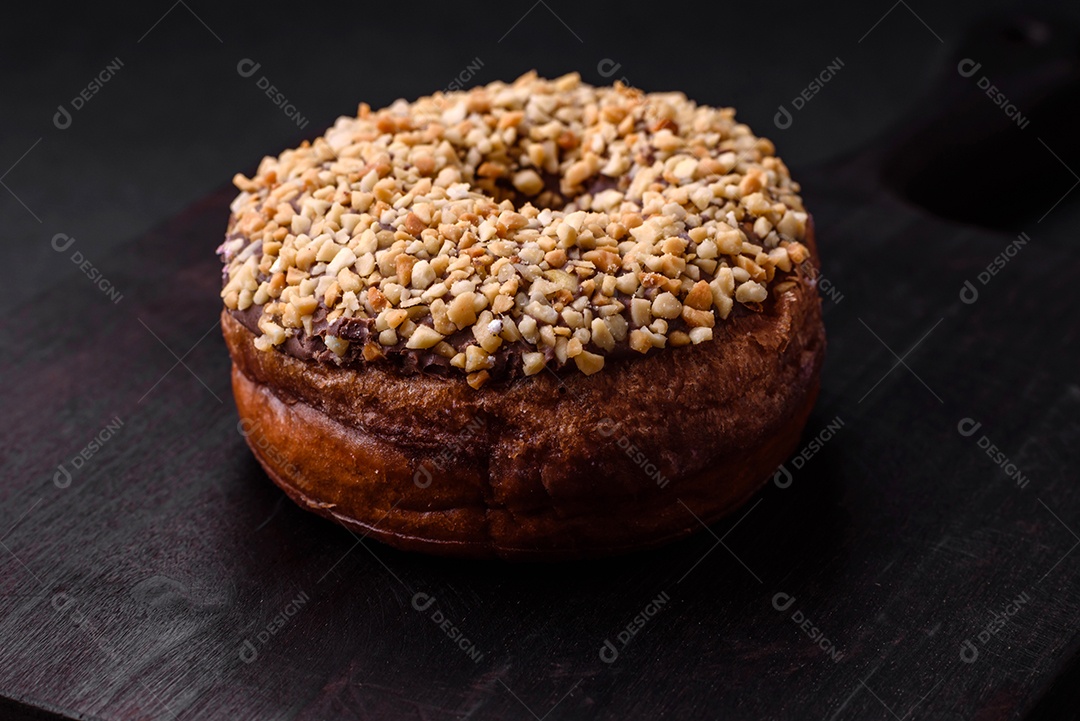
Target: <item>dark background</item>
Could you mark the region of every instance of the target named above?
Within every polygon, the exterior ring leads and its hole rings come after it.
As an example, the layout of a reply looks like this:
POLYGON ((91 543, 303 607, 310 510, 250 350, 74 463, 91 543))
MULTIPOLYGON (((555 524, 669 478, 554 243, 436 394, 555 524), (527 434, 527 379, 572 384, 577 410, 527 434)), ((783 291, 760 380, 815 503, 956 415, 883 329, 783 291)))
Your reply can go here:
MULTIPOLYGON (((923 5, 816 3, 707 3, 636 7, 629 3, 501 2, 408 4, 382 3, 235 4, 189 2, 171 6, 168 0, 136 6, 38 3, 21 6, 19 17, 0 27, 2 41, 0 165, 7 170, 40 138, 40 142, 2 181, 33 213, 27 212, 13 196, 0 197, 8 240, 3 247, 5 267, 20 267, 6 279, 6 290, 22 301, 74 268, 58 268, 47 242, 58 231, 74 236, 96 258, 232 178, 235 172, 251 172, 260 158, 318 134, 341 114, 354 114, 360 100, 378 108, 400 97, 411 99, 445 87, 477 57, 484 64, 471 83, 511 80, 532 68, 549 77, 577 70, 587 82, 606 83, 597 66, 607 58, 620 66, 616 75, 646 90, 681 90, 702 103, 736 106, 740 119, 775 141, 782 156, 795 170, 860 150, 907 120, 936 114, 931 92, 978 21, 1008 13, 1009 2, 928 3, 923 5), (791 128, 781 132, 772 127, 774 114, 838 56, 845 64, 839 75, 799 113, 791 128), (117 56, 124 66, 61 132, 51 122, 59 104, 66 104, 117 56), (257 75, 265 75, 310 123, 302 132, 256 86, 257 75), (237 74, 237 63, 246 57, 262 64, 259 74, 246 80, 237 74)), ((1052 38, 1058 44, 1077 43, 1063 18, 1080 16, 1076 4, 1023 4, 1029 14, 1065 36, 1052 38)), ((1038 51, 1018 42, 1004 42, 982 61, 997 79, 1038 51)), ((1066 137, 1046 141, 1064 146, 1066 137)))
POLYGON ((0 716, 7 718, 673 718, 968 719, 1076 717, 1080 615, 1078 448, 1076 229, 1080 220, 1080 154, 1075 131, 1080 99, 1080 7, 1070 4, 881 2, 812 4, 446 3, 236 4, 167 1, 133 6, 34 4, 0 25, 0 204, 6 309, 0 337, 0 432, 0 716), (830 346, 820 402, 807 430, 807 441, 838 417, 845 425, 786 490, 770 485, 747 512, 668 549, 601 563, 540 566, 453 563, 392 552, 293 508, 259 471, 236 431, 224 349, 215 331, 216 246, 225 226, 232 174, 253 171, 259 159, 321 133, 338 116, 443 89, 477 59, 483 64, 466 85, 512 79, 532 68, 549 77, 575 70, 595 85, 620 77, 645 90, 680 90, 701 103, 736 106, 741 120, 777 143, 817 221, 825 273, 842 296, 825 301, 830 346), (410 599, 427 591, 485 655, 474 665, 410 599), (596 653, 661 592, 672 598, 609 666, 596 653), (52 476, 115 416, 125 424, 64 490, 52 476), (62 232, 125 296, 112 305, 50 241, 62 232), (237 653, 301 592, 310 599, 249 665, 237 653), (52 117, 117 56, 123 67, 59 130, 52 117), (773 117, 837 57, 844 66, 781 130, 773 117), (1022 593, 1030 599, 965 663, 958 652, 1022 593), (976 443, 983 433, 1032 481, 1021 489, 976 443), (1030 122, 1020 129, 976 85, 988 76, 1030 122), (255 84, 265 75, 309 122, 301 131, 255 84), (976 278, 1023 231, 1031 240, 985 285, 976 278), (832 660, 789 617, 800 610, 843 654, 832 660), (956 432, 964 417, 984 424, 971 438, 956 432), (970 79, 955 70, 963 57, 982 63, 970 79), (777 592, 797 599, 784 614, 771 606, 777 592), (253 78, 236 72, 242 58, 262 64, 253 78), (959 300, 965 281, 979 289, 978 303, 959 300))

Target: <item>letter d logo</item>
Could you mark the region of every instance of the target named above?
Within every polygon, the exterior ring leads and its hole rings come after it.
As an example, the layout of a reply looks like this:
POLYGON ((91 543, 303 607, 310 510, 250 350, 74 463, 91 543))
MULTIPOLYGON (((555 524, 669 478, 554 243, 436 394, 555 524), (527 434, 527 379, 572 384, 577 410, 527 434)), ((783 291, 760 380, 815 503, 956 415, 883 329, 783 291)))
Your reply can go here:
POLYGON ((425 465, 421 464, 421 465, 414 474, 413 481, 416 486, 421 489, 425 489, 431 486, 433 479, 432 475, 425 465))
POLYGON ((790 128, 793 122, 793 117, 782 103, 779 107, 778 111, 774 116, 774 125, 779 129, 784 130, 790 128))
POLYGON ((258 427, 258 421, 242 418, 237 422, 237 430, 245 438, 249 437, 258 427))
POLYGON ((785 464, 781 464, 774 475, 774 482, 777 487, 783 489, 789 488, 793 480, 793 476, 787 468, 785 464))
POLYGON ((64 233, 58 233, 53 236, 51 243, 54 250, 58 252, 65 252, 76 240, 64 233))
POLYGON ((54 475, 53 480, 55 486, 60 489, 65 489, 70 486, 72 479, 71 473, 61 464, 54 475))
POLYGON ((966 639, 961 645, 960 656, 963 662, 968 664, 973 663, 976 661, 979 655, 979 651, 969 639, 966 639))
POLYGON ((968 280, 961 289, 959 296, 962 302, 969 305, 975 303, 979 296, 978 289, 968 280))
POLYGON ((976 433, 981 426, 981 422, 978 422, 971 418, 964 418, 959 421, 957 428, 961 436, 969 437, 976 433))
POLYGON ((249 664, 256 660, 258 656, 258 652, 253 644, 249 640, 245 640, 239 651, 239 657, 245 664, 249 664))
POLYGON ((433 605, 436 599, 432 596, 423 592, 418 592, 413 597, 412 604, 415 609, 419 611, 425 611, 433 605))
POLYGON ((598 421, 597 430, 600 435, 604 437, 611 437, 615 431, 615 423, 613 419, 606 417, 598 421))
POLYGON ((58 109, 53 118, 53 123, 55 127, 61 130, 67 129, 72 124, 72 117, 69 111, 62 105, 58 105, 58 109))
POLYGON ((609 78, 619 71, 621 64, 616 62, 609 58, 605 58, 598 62, 597 69, 598 73, 605 78, 609 78))
POLYGON ((772 600, 773 607, 778 611, 784 612, 790 608, 795 601, 795 597, 792 596, 783 592, 776 593, 772 600))
POLYGON ((613 663, 618 657, 619 653, 615 646, 609 640, 605 640, 604 644, 601 648, 599 652, 600 659, 607 664, 613 663))
POLYGON ((52 597, 51 604, 55 611, 62 613, 67 610, 70 606, 74 604, 74 600, 71 596, 64 592, 59 592, 52 597))
POLYGON ((977 63, 973 60, 969 58, 965 58, 958 63, 957 68, 958 73, 963 77, 968 78, 975 74, 981 67, 981 63, 977 63))
POLYGON ((261 64, 254 61, 248 58, 244 58, 237 63, 237 71, 240 76, 244 78, 250 77, 261 68, 261 64))

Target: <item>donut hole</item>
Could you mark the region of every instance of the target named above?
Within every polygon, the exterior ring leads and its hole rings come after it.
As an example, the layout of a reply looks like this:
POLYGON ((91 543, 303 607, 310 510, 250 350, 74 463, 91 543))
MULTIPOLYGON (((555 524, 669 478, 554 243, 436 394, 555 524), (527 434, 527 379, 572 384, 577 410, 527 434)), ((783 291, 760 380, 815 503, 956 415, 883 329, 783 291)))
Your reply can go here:
MULTIPOLYGON (((519 140, 516 144, 493 153, 463 158, 461 168, 467 174, 470 167, 475 169, 469 182, 473 188, 500 203, 509 200, 517 209, 529 204, 539 209, 570 212, 581 208, 586 195, 589 199, 606 190, 615 189, 624 192, 629 188, 630 178, 626 176, 610 177, 597 170, 583 179, 573 178, 576 183, 570 183, 575 163, 581 159, 580 145, 561 141, 556 148, 556 154, 549 158, 545 155, 544 167, 540 167, 532 161, 523 141, 519 140), (553 173, 552 166, 563 171, 553 173)), ((584 206, 589 207, 592 202, 585 202, 584 206)))
POLYGON ((529 203, 540 210, 547 209, 554 211, 571 212, 579 208, 582 199, 586 196, 592 197, 608 189, 616 189, 625 190, 629 183, 621 184, 618 179, 605 176, 599 174, 590 178, 580 187, 568 193, 561 189, 561 176, 542 172, 541 177, 544 183, 544 189, 537 194, 526 194, 514 187, 511 180, 507 178, 489 179, 484 177, 471 184, 485 194, 491 196, 497 202, 508 200, 518 209, 529 203))

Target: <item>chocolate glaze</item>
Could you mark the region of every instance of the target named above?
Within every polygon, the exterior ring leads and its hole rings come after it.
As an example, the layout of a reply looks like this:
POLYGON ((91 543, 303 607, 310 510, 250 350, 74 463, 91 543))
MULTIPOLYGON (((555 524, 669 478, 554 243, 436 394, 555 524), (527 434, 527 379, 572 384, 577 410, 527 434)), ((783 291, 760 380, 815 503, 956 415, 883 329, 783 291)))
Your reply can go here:
MULTIPOLYGON (((278 351, 302 360, 312 360, 337 366, 360 367, 373 362, 395 365, 403 374, 424 373, 430 375, 447 376, 452 369, 448 359, 430 350, 409 349, 403 340, 392 346, 379 346, 373 318, 340 318, 331 324, 326 321, 327 308, 321 303, 312 318, 312 335, 302 328, 277 347, 278 351), (350 346, 340 358, 328 348, 323 339, 324 333, 350 341, 350 346), (376 344, 383 356, 370 362, 363 357, 363 346, 369 342, 376 344)), ((513 380, 523 375, 520 358, 523 353, 540 351, 544 353, 547 366, 557 371, 562 367, 551 348, 534 346, 523 341, 503 343, 492 355, 493 365, 489 370, 492 380, 513 380)), ((257 324, 263 313, 263 306, 253 305, 244 310, 228 310, 229 314, 255 335, 262 335, 257 324)), ((446 341, 460 352, 475 339, 470 330, 462 330, 446 337, 446 341)))
MULTIPOLYGON (((448 359, 429 349, 407 349, 404 339, 391 347, 378 344, 374 318, 340 318, 331 323, 326 320, 329 310, 321 301, 312 317, 312 335, 302 327, 275 349, 302 360, 312 360, 333 365, 358 368, 373 362, 390 364, 406 375, 422 373, 428 375, 447 377, 453 369, 448 359), (338 356, 327 347, 323 335, 330 335, 350 341, 349 347, 343 356, 338 356), (376 345, 382 356, 370 361, 364 358, 363 349, 369 343, 376 345)), ((559 374, 570 364, 560 362, 551 347, 543 345, 535 346, 522 340, 513 342, 504 341, 492 355, 493 365, 488 370, 492 382, 511 381, 523 376, 521 356, 528 352, 543 352, 548 369, 559 374)), ((257 325, 265 306, 253 304, 245 310, 227 310, 233 317, 256 336, 263 334, 257 325)), ((233 257, 249 252, 249 245, 233 251, 228 248, 230 241, 246 237, 241 233, 231 231, 216 252, 223 258, 223 285, 228 279, 228 263, 233 257)), ((625 343, 618 343, 612 351, 605 351, 591 342, 584 346, 586 350, 603 355, 609 362, 641 356, 625 343)), ((595 194, 611 188, 625 187, 630 179, 597 175, 586 187, 584 192, 595 194)), ((475 339, 470 329, 462 329, 446 337, 445 341, 461 353, 475 339)), ((740 226, 750 243, 761 244, 751 224, 745 221, 740 226)), ((668 321, 669 333, 677 330, 688 331, 689 325, 680 317, 668 321)), ((734 303, 729 319, 755 312, 740 303, 734 303)), ((546 188, 558 194, 558 176, 543 173, 546 188)), ((633 296, 617 292, 616 299, 628 308, 633 296)), ((701 271, 702 280, 711 281, 714 276, 701 271)), ((268 279, 267 275, 259 274, 259 283, 268 279)), ((796 268, 792 275, 801 275, 804 270, 796 268)), ((678 236, 689 241, 688 233, 684 232, 678 236)), ((236 218, 231 216, 229 226, 233 227, 236 218)), ((773 303, 774 298, 770 295, 765 304, 773 303)), ((392 230, 390 226, 379 223, 383 229, 392 230)))
MULTIPOLYGON (((373 362, 394 365, 405 375, 421 373, 437 376, 448 376, 452 370, 449 359, 430 350, 406 348, 405 340, 389 347, 378 344, 374 318, 340 318, 332 323, 326 321, 327 309, 321 302, 312 317, 312 335, 301 328, 275 349, 302 360, 311 360, 332 365, 359 368, 373 362), (322 335, 330 335, 350 341, 349 349, 340 358, 326 346, 322 335), (363 357, 363 347, 369 342, 377 345, 383 356, 370 362, 363 357)), ((522 340, 513 342, 504 341, 492 355, 493 365, 488 370, 492 381, 511 381, 523 376, 521 356, 528 352, 543 352, 548 369, 560 374, 570 363, 560 363, 552 348, 544 345, 536 346, 522 340)), ((244 310, 228 310, 229 314, 255 335, 262 335, 257 323, 263 314, 263 305, 253 305, 244 310)), ((603 354, 609 362, 641 356, 624 343, 618 343, 612 351, 606 351, 590 342, 584 347, 591 352, 603 354)), ((470 329, 464 329, 447 336, 444 340, 461 353, 475 339, 470 329)), ((689 327, 682 318, 668 320, 669 333, 676 330, 688 331, 689 327)), ((733 307, 728 320, 754 312, 737 302, 733 307)), ((628 306, 632 296, 619 293, 618 300, 628 306)))

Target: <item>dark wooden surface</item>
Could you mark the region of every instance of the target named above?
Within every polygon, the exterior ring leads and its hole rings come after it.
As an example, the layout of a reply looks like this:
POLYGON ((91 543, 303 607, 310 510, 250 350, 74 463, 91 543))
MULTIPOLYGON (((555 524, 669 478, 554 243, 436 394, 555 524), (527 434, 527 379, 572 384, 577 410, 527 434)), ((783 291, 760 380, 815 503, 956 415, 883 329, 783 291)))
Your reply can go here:
MULTIPOLYGON (((28 304, 3 314, 0 355, 4 413, 0 417, 0 716, 5 718, 170 719, 730 718, 923 719, 1063 718, 1075 713, 1080 637, 1080 488, 1080 419, 1074 197, 1049 210, 1075 181, 1062 162, 1068 142, 1043 124, 1010 136, 1014 164, 1038 166, 1039 178, 1013 177, 1023 201, 1004 214, 989 206, 961 224, 915 206, 911 188, 942 171, 941 118, 908 128, 844 161, 796 171, 817 221, 826 277, 842 298, 825 300, 829 344, 822 395, 804 436, 808 443, 830 424, 844 424, 782 488, 772 484, 732 518, 671 547, 617 559, 557 565, 454 562, 396 552, 301 511, 269 482, 243 443, 229 389, 227 355, 217 328, 219 267, 215 256, 232 192, 220 191, 110 257, 90 259, 124 295, 115 305, 85 277, 71 272, 28 304), (55 474, 117 417, 123 424, 65 484, 55 474), (977 275, 1022 232, 1032 239, 984 286, 977 275), (1021 487, 978 445, 985 435, 1029 481, 1021 487), (668 599, 624 647, 617 637, 657 597, 668 599), (437 611, 469 640, 481 657, 472 659, 432 620, 437 611), (791 618, 804 615, 837 650, 829 655, 791 618), (960 290, 969 279, 981 293, 974 304, 960 302, 960 290), (258 635, 286 610, 296 610, 274 634, 258 635), (1007 619, 984 643, 979 637, 997 613, 1007 619), (957 428, 968 417, 983 425, 968 438, 957 428), (620 652, 612 664, 600 658, 608 639, 620 652), (961 654, 967 639, 979 652, 971 664, 961 654)), ((965 143, 999 143, 997 109, 981 97, 992 112, 968 124, 965 143)))

